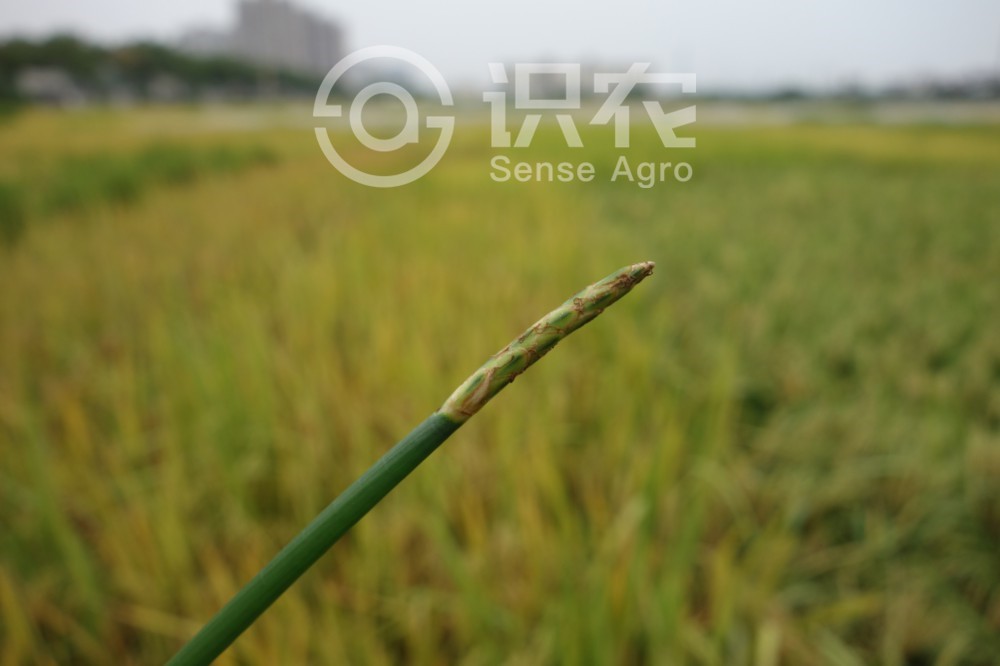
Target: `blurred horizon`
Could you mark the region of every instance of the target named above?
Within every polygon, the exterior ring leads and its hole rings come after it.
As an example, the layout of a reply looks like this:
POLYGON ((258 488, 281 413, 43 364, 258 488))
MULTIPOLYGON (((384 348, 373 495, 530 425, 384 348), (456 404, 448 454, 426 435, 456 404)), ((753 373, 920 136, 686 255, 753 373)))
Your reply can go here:
MULTIPOLYGON (((917 86, 930 82, 1000 78, 1000 4, 976 0, 954 3, 934 2, 917 5, 896 1, 872 6, 853 1, 831 6, 812 4, 788 7, 774 1, 749 7, 730 1, 703 7, 697 3, 657 3, 629 0, 606 6, 579 7, 563 2, 539 6, 522 0, 507 3, 502 13, 480 6, 451 6, 443 2, 422 3, 419 7, 400 3, 347 4, 318 0, 298 0, 288 3, 339 27, 344 33, 344 53, 375 44, 390 44, 413 49, 435 64, 454 87, 480 88, 488 84, 487 62, 563 61, 602 64, 648 61, 659 71, 694 72, 699 76, 699 92, 753 93, 764 90, 797 89, 819 94, 846 88, 873 91, 895 86, 917 86)), ((185 36, 201 31, 225 31, 234 25, 240 3, 236 0, 201 2, 186 0, 132 11, 120 0, 105 0, 84 4, 53 0, 15 4, 7 0, 0 40, 70 34, 105 46, 144 40, 175 47, 185 36)), ((280 0, 255 0, 252 4, 286 4, 280 0)))

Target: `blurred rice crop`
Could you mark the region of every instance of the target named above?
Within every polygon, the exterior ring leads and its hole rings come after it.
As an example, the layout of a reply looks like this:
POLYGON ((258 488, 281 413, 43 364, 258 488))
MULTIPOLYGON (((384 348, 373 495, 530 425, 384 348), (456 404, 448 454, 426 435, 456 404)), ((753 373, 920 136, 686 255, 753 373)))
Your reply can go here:
MULTIPOLYGON (((197 120, 195 109, 24 113, 0 125, 0 233, 0 346, 0 663, 153 663, 164 660, 323 506, 441 400, 490 353, 580 286, 634 260, 656 260, 655 278, 555 352, 472 421, 340 543, 223 656, 223 664, 402 663, 990 664, 1000 652, 1000 237, 1000 127, 835 125, 698 129, 692 182, 641 189, 628 183, 500 184, 489 181, 487 129, 461 127, 446 159, 424 179, 402 189, 374 190, 349 184, 324 161, 309 130, 265 126, 231 131, 171 131, 197 120)), ((539 136, 524 160, 591 159, 606 176, 616 159, 610 134, 591 134, 585 152, 566 150, 554 132, 539 136)), ((630 160, 658 160, 663 150, 651 130, 629 153, 630 160)))

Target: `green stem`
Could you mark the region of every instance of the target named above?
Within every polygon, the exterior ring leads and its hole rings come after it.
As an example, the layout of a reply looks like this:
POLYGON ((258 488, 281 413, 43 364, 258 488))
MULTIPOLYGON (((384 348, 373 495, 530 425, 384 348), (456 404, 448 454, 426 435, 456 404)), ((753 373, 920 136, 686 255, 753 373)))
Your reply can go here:
POLYGON ((436 412, 420 424, 353 483, 289 543, 206 624, 193 639, 178 652, 167 664, 209 664, 247 628, 296 580, 324 554, 330 547, 461 425, 436 412))
POLYGON ((246 585, 168 662, 168 666, 208 664, 218 656, 345 533, 493 396, 569 334, 594 318, 653 271, 652 261, 624 268, 580 292, 534 325, 494 356, 458 388, 439 410, 430 416, 390 450, 325 509, 283 549, 246 585))

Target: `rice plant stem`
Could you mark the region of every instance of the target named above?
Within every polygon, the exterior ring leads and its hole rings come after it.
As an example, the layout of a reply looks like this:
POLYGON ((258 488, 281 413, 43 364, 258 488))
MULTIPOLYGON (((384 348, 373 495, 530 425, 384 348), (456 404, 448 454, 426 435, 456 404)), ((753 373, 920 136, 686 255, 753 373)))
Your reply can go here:
POLYGON ((294 582, 310 567, 346 532, 461 425, 435 412, 408 434, 330 504, 290 542, 205 625, 201 630, 168 664, 189 665, 210 663, 248 627, 294 582))
POLYGON ((168 662, 168 666, 187 666, 207 664, 214 660, 345 533, 491 398, 571 332, 586 324, 652 272, 653 263, 646 262, 626 267, 585 289, 544 317, 490 359, 461 385, 443 405, 399 442, 329 505, 289 543, 245 586, 168 662))

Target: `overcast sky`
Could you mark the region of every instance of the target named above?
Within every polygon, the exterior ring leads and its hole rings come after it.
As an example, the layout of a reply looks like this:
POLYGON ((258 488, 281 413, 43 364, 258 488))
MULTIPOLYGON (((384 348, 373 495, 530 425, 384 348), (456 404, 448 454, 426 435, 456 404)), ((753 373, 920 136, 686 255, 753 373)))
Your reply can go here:
MULTIPOLYGON (((700 1, 608 0, 601 2, 558 0, 504 0, 500 2, 457 2, 453 0, 398 0, 361 2, 342 0, 297 0, 301 4, 341 22, 346 29, 349 50, 380 43, 407 47, 432 60, 453 84, 487 82, 487 63, 492 60, 525 61, 542 58, 569 61, 627 62, 651 60, 659 71, 695 71, 702 91, 726 87, 829 86, 852 82, 878 86, 893 81, 1000 71, 1000 0, 738 0, 700 1)), ((174 0, 158 3, 117 0, 0 0, 0 35, 40 35, 63 29, 110 42, 142 37, 169 39, 194 26, 228 27, 234 19, 236 0, 174 0)))

